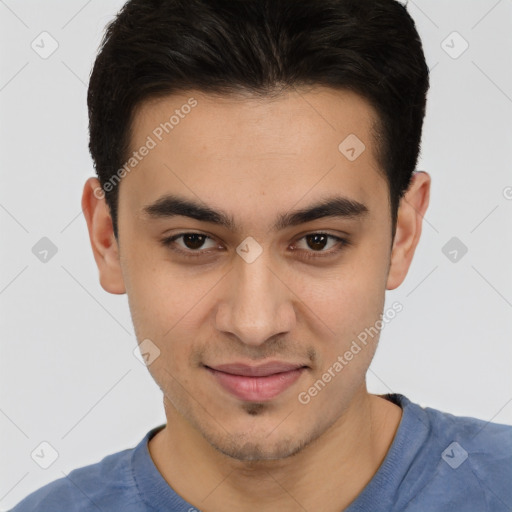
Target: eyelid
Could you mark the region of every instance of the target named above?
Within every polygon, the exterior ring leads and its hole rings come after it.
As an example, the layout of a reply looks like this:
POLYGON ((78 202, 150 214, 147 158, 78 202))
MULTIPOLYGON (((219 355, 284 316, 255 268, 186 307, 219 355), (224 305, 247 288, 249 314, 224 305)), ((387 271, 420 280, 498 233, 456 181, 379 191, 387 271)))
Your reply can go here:
POLYGON ((165 247, 169 248, 178 254, 182 254, 186 256, 190 256, 195 257, 211 253, 212 249, 205 250, 199 249, 197 250, 185 249, 173 247, 175 240, 176 240, 186 235, 197 235, 202 236, 210 240, 215 241, 215 238, 205 233, 201 232, 188 231, 184 231, 176 234, 164 237, 161 242, 165 247))
POLYGON ((299 252, 303 253, 303 257, 307 259, 312 259, 319 258, 317 259, 326 258, 326 259, 330 256, 335 256, 340 254, 346 247, 352 245, 349 239, 345 237, 338 236, 321 230, 317 231, 312 231, 298 237, 295 243, 300 241, 308 236, 313 235, 323 235, 328 237, 336 241, 335 247, 325 251, 317 251, 301 249, 299 252))
MULTIPOLYGON (((340 253, 347 246, 351 245, 351 241, 345 237, 341 237, 325 231, 320 230, 316 231, 310 231, 300 235, 296 239, 292 244, 295 244, 308 236, 315 235, 324 235, 336 241, 337 243, 338 249, 331 249, 327 251, 316 251, 301 249, 297 250, 292 248, 292 252, 300 252, 305 254, 305 258, 321 258, 340 253)), ((199 250, 184 249, 173 247, 174 241, 186 235, 199 235, 214 241, 215 238, 203 232, 185 231, 165 237, 160 241, 164 246, 179 254, 187 256, 196 257, 211 254, 212 249, 205 250, 197 249, 199 250)))

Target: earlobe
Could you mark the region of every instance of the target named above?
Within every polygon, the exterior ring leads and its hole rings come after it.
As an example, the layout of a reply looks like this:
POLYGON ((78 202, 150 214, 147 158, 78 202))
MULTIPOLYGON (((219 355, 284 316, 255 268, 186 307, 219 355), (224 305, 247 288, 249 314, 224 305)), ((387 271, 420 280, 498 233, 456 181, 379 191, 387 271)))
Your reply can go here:
POLYGON ((126 292, 120 261, 118 244, 114 235, 111 215, 98 179, 89 177, 84 186, 81 204, 83 213, 86 220, 93 254, 98 268, 101 286, 108 292, 114 294, 122 294, 126 292))
POLYGON ((424 171, 420 171, 414 174, 410 185, 407 191, 401 200, 398 212, 397 225, 391 256, 390 266, 387 281, 386 289, 391 290, 395 289, 404 281, 411 264, 413 256, 420 239, 423 218, 427 209, 429 203, 430 193, 431 177, 424 171))

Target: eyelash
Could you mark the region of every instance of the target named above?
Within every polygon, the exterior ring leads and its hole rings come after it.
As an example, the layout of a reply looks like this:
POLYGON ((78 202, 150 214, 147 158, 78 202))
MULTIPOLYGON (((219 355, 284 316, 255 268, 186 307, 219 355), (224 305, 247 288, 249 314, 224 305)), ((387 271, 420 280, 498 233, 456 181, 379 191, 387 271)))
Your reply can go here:
MULTIPOLYGON (((349 240, 327 233, 319 231, 321 232, 315 232, 309 233, 300 238, 299 241, 311 235, 324 235, 336 241, 339 247, 335 250, 331 250, 323 252, 303 250, 297 251, 306 253, 302 256, 306 259, 312 259, 328 257, 337 254, 352 244, 349 240)), ((193 250, 189 250, 187 251, 174 247, 174 241, 186 235, 200 235, 205 237, 212 240, 212 237, 211 237, 202 233, 184 232, 163 239, 161 242, 164 247, 168 248, 177 253, 189 257, 201 257, 209 251, 193 250)))

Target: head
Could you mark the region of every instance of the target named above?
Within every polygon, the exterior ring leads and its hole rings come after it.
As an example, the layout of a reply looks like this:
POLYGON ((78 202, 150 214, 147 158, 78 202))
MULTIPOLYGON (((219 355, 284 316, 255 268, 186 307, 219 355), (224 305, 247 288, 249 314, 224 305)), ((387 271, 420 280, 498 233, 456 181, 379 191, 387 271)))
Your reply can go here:
POLYGON ((385 290, 398 287, 405 277, 421 232, 421 218, 428 205, 429 179, 425 172, 413 175, 418 158, 428 85, 428 70, 414 23, 403 5, 393 0, 130 0, 109 26, 92 73, 88 93, 90 148, 98 176, 85 183, 82 204, 102 285, 110 293, 127 293, 138 343, 148 339, 157 356, 148 368, 163 391, 167 414, 184 419, 202 439, 225 454, 241 459, 273 459, 297 453, 339 420, 363 390, 366 373, 380 336, 376 333, 362 344, 360 335, 382 319, 385 290), (215 371, 222 365, 254 365, 279 361, 301 369, 275 378, 263 393, 242 388, 248 384, 215 371), (316 383, 317 392, 308 401, 303 394, 316 383), (353 357, 341 364, 339 357, 352 350, 353 357))

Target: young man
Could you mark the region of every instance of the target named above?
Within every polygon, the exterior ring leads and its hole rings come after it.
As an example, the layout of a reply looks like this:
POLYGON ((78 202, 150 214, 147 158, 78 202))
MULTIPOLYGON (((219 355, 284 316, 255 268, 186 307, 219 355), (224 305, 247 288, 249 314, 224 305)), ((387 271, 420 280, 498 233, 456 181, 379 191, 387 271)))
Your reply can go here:
POLYGON ((13 511, 248 511, 499 511, 512 510, 512 427, 419 407, 400 394, 376 396, 366 391, 365 376, 377 346, 380 328, 391 313, 383 311, 385 291, 397 288, 406 276, 421 235, 422 218, 429 203, 430 176, 416 171, 428 86, 428 70, 417 31, 404 6, 394 0, 130 0, 109 27, 92 73, 89 89, 90 147, 99 179, 90 178, 84 186, 82 205, 103 289, 114 294, 127 293, 136 334, 150 372, 163 392, 167 423, 150 430, 138 445, 77 470, 27 496, 13 511))

